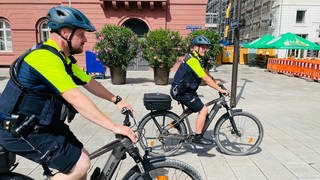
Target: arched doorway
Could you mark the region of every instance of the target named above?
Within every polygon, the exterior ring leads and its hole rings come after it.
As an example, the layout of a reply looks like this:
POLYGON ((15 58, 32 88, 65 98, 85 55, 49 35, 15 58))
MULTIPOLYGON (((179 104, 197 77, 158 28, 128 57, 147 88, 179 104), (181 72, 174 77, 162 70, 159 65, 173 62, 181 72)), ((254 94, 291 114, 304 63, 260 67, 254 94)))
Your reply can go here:
POLYGON ((131 18, 131 19, 126 20, 122 25, 129 28, 134 32, 136 33, 138 37, 142 37, 143 35, 149 31, 149 28, 145 22, 139 19, 135 18, 131 18))
MULTIPOLYGON (((144 34, 148 32, 149 30, 149 28, 147 24, 143 21, 139 19, 135 18, 132 18, 127 20, 121 25, 130 28, 136 35, 137 33, 138 38, 142 38, 144 34)), ((140 50, 137 55, 131 63, 129 64, 128 69, 129 70, 133 70, 137 71, 148 70, 149 65, 147 61, 142 57, 142 53, 140 50)))

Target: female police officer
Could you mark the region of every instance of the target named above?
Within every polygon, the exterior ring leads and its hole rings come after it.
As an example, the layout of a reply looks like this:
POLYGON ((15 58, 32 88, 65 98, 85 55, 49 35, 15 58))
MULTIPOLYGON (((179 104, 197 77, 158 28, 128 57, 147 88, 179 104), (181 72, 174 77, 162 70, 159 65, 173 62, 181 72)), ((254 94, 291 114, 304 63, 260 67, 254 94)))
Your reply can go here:
POLYGON ((202 80, 208 85, 213 88, 224 94, 228 94, 227 91, 219 87, 216 80, 209 74, 205 72, 201 65, 201 59, 205 54, 208 50, 209 45, 211 44, 209 39, 204 36, 196 36, 192 42, 192 46, 193 51, 189 54, 186 57, 179 67, 175 74, 170 93, 173 98, 186 106, 194 112, 198 112, 198 116, 196 122, 195 137, 194 135, 193 141, 194 143, 204 145, 209 145, 213 143, 213 141, 209 139, 203 137, 202 131, 204 124, 208 111, 208 109, 202 102, 199 98, 196 92, 202 80))
POLYGON ((60 120, 61 109, 65 105, 71 109, 73 108, 87 119, 115 133, 127 136, 134 142, 137 138, 133 131, 128 127, 119 125, 113 122, 109 117, 102 113, 94 103, 83 93, 79 90, 78 85, 81 85, 90 92, 99 97, 115 103, 119 109, 125 107, 131 109, 130 105, 119 97, 114 95, 99 83, 93 79, 80 69, 72 55, 83 52, 83 47, 87 40, 85 32, 93 32, 95 29, 86 16, 78 10, 70 7, 61 6, 57 6, 49 10, 47 17, 48 21, 48 25, 51 29, 50 39, 42 44, 30 50, 19 58, 14 64, 10 79, 3 93, 0 98, 0 125, 0 143, 6 150, 10 151, 39 163, 58 170, 60 173, 55 174, 52 179, 86 179, 87 172, 90 166, 90 160, 88 156, 88 152, 83 148, 83 144, 77 139, 64 122, 60 120), (18 131, 16 127, 20 127, 24 122, 30 123, 26 132, 18 131))

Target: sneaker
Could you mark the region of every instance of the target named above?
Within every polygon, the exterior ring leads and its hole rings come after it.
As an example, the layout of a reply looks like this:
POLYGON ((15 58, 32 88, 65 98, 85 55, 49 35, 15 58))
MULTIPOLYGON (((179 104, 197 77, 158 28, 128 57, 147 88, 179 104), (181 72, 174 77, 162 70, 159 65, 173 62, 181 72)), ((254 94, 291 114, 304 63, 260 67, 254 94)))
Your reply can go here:
POLYGON ((205 138, 201 135, 202 136, 198 136, 196 135, 192 138, 192 142, 195 144, 202 145, 211 145, 213 144, 213 140, 205 138))

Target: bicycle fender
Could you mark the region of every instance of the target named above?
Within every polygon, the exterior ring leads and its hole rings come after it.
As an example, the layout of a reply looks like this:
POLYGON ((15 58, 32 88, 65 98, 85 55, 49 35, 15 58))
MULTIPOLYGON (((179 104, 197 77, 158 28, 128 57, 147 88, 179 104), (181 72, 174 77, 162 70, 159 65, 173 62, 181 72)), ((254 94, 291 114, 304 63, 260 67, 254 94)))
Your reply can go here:
MULTIPOLYGON (((216 137, 217 133, 217 126, 216 125, 219 124, 217 123, 223 120, 228 118, 229 116, 229 112, 227 112, 225 113, 219 118, 215 124, 217 124, 215 125, 214 130, 214 134, 216 137)), ((231 113, 234 114, 239 112, 243 112, 243 110, 241 109, 231 109, 231 113)))
POLYGON ((147 162, 149 163, 153 163, 162 161, 166 160, 166 157, 164 156, 157 156, 159 157, 154 157, 146 159, 147 162))
MULTIPOLYGON (((171 113, 175 114, 171 111, 165 110, 159 110, 155 111, 152 111, 144 116, 139 122, 138 129, 140 128, 140 123, 144 121, 143 120, 152 115, 163 114, 167 114, 171 113)), ((177 116, 179 117, 178 114, 177 116)))

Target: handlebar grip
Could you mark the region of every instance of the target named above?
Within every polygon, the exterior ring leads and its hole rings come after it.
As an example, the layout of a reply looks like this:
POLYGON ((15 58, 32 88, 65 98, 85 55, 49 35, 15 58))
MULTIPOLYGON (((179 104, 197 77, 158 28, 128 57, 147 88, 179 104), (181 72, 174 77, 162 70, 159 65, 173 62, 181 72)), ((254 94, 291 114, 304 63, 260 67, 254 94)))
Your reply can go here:
POLYGON ((121 114, 125 114, 124 115, 128 113, 130 110, 126 108, 122 108, 121 110, 121 114))
POLYGON ((220 83, 218 84, 222 89, 227 90, 223 84, 220 83))
POLYGON ((126 137, 126 136, 119 134, 115 134, 115 137, 118 139, 122 139, 126 137))

